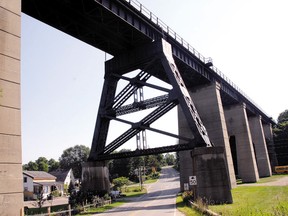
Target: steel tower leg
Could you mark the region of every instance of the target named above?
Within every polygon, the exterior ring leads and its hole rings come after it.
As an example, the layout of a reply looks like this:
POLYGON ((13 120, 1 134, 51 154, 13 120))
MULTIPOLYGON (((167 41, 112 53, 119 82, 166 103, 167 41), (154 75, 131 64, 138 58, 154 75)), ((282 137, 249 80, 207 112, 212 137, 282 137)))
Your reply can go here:
MULTIPOLYGON (((142 155, 162 153, 170 151, 178 151, 192 149, 196 147, 203 147, 198 149, 203 149, 196 156, 192 154, 192 159, 198 157, 204 164, 207 154, 206 147, 212 147, 211 143, 206 130, 200 118, 179 71, 174 61, 170 44, 162 40, 115 57, 105 63, 105 79, 91 150, 88 163, 85 166, 84 172, 82 173, 84 185, 95 185, 92 181, 96 180, 102 182, 103 187, 108 187, 106 183, 107 177, 107 167, 105 167, 105 162, 99 165, 100 161, 124 157, 130 157, 142 155), (169 147, 142 149, 137 149, 133 152, 117 154, 111 154, 117 149, 133 137, 146 130, 151 130, 176 137, 167 132, 154 129, 149 126, 177 105, 180 105, 193 135, 193 138, 189 138, 177 137, 188 142, 184 145, 180 145, 169 147), (135 97, 135 93, 145 85, 162 90, 168 94, 168 96, 155 98, 151 100, 141 100, 129 105, 122 105, 131 97, 135 97), (131 125, 129 129, 109 144, 106 143, 110 120, 114 120, 131 125), (131 122, 127 120, 117 118, 117 114, 127 112, 133 110, 137 111, 148 108, 152 104, 158 107, 145 117, 138 122, 131 122), (170 84, 172 89, 166 89, 148 84, 147 81, 151 76, 155 76, 170 84), (116 95, 116 89, 119 79, 126 79, 130 83, 125 87, 116 95), (142 70, 135 78, 124 78, 124 74, 135 70, 136 69, 142 70)), ((210 183, 214 177, 219 177, 218 172, 213 169, 213 162, 208 165, 200 165, 199 168, 207 167, 206 173, 204 179, 206 179, 197 192, 204 196, 208 196, 216 191, 225 191, 225 197, 211 196, 215 201, 220 200, 222 201, 226 199, 228 203, 232 202, 228 181, 216 187, 211 187, 210 183), (209 177, 211 173, 212 177, 209 177)), ((228 176, 224 157, 218 155, 217 148, 212 148, 208 154, 210 156, 214 149, 217 154, 217 164, 221 164, 217 167, 217 170, 221 169, 221 176, 228 176)), ((110 188, 104 188, 106 191, 110 188)))

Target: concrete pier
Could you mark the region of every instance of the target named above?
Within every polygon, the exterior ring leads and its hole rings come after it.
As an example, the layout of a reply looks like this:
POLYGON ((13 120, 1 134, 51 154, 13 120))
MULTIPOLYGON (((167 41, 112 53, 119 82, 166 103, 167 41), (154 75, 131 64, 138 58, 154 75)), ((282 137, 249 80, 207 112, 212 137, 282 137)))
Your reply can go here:
POLYGON ((235 136, 236 142, 237 159, 238 169, 239 175, 243 182, 258 182, 259 178, 258 170, 256 162, 255 154, 253 146, 251 134, 249 126, 248 119, 246 111, 246 104, 237 104, 239 105, 232 106, 228 108, 225 108, 225 115, 228 132, 229 136, 235 136))
POLYGON ((203 147, 201 148, 196 148, 192 150, 191 154, 193 161, 193 166, 194 168, 192 176, 196 176, 197 180, 196 193, 196 198, 200 198, 210 204, 214 204, 233 203, 232 195, 230 188, 230 182, 226 166, 226 161, 224 154, 224 147, 213 147, 207 148, 203 147))
POLYGON ((267 146, 268 156, 269 156, 272 173, 273 172, 275 171, 275 166, 279 165, 278 164, 278 161, 276 155, 274 142, 273 137, 272 126, 269 122, 268 124, 263 124, 263 129, 267 146))
POLYGON ((88 190, 101 193, 103 192, 104 194, 108 192, 110 192, 110 188, 109 171, 107 165, 105 161, 101 161, 97 162, 87 162, 83 164, 82 165, 82 189, 84 190, 88 190))
POLYGON ((21 117, 20 94, 20 61, 21 21, 21 0, 2 0, 0 3, 0 121, 1 119, 0 128, 0 216, 20 215, 23 207, 23 187, 22 164, 21 139, 21 117))
POLYGON ((250 117, 249 120, 249 124, 253 142, 254 144, 256 155, 257 165, 258 167, 259 177, 267 177, 272 176, 270 163, 267 149, 266 142, 262 125, 261 116, 256 116, 254 117, 250 117))
POLYGON ((220 83, 213 83, 207 86, 198 87, 190 91, 191 96, 194 102, 198 112, 207 130, 209 137, 215 147, 224 147, 227 164, 227 170, 228 170, 231 187, 232 188, 236 187, 236 181, 232 158, 227 129, 222 102, 220 94, 220 83))

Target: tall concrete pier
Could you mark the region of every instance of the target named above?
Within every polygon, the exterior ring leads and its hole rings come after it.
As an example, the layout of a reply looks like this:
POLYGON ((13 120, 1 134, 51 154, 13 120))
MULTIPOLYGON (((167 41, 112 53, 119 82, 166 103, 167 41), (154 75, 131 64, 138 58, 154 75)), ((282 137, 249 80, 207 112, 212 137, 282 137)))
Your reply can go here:
POLYGON ((0 215, 19 215, 23 206, 22 163, 21 140, 20 89, 20 55, 21 21, 21 0, 1 0, 0 3, 0 215))

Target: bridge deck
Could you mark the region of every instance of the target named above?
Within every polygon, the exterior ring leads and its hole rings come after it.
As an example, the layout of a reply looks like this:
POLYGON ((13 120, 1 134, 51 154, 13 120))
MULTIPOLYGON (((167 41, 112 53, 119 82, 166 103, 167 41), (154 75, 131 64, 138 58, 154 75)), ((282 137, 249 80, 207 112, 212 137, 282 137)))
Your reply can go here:
POLYGON ((22 12, 27 14, 76 38, 110 54, 115 55, 162 38, 166 39, 172 46, 173 56, 187 87, 194 87, 216 81, 221 84, 221 95, 224 106, 245 102, 248 115, 261 114, 263 122, 270 123, 274 123, 272 119, 266 114, 235 85, 214 66, 209 65, 209 60, 203 56, 153 14, 137 1, 133 0, 84 0, 67 0, 63 1, 51 0, 22 0, 22 12))

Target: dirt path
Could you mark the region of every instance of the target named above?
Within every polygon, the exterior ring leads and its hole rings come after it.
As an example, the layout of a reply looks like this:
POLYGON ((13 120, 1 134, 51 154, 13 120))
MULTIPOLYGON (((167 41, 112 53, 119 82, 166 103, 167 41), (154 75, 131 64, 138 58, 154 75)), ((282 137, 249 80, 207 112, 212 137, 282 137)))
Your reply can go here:
POLYGON ((255 183, 245 184, 237 185, 240 186, 288 186, 288 176, 284 176, 286 177, 281 177, 281 178, 274 181, 263 183, 255 183))

